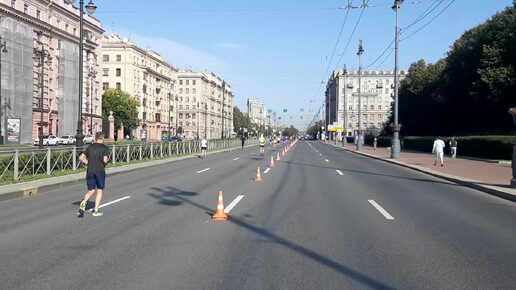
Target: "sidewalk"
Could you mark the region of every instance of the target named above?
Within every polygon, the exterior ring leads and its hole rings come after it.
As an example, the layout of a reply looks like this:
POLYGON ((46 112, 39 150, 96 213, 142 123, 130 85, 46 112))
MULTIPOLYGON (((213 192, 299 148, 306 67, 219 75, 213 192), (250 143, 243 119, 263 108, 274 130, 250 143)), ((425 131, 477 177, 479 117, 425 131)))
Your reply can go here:
POLYGON ((512 170, 510 165, 467 159, 457 158, 453 159, 445 155, 443 168, 439 164, 435 167, 433 156, 429 153, 407 152, 401 151, 400 158, 395 160, 390 158, 390 148, 379 147, 375 150, 370 146, 363 146, 360 152, 356 151, 356 145, 348 143, 344 149, 341 144, 327 144, 338 147, 354 153, 396 164, 406 167, 470 187, 509 200, 516 201, 516 189, 510 187, 510 182, 512 175, 512 170))

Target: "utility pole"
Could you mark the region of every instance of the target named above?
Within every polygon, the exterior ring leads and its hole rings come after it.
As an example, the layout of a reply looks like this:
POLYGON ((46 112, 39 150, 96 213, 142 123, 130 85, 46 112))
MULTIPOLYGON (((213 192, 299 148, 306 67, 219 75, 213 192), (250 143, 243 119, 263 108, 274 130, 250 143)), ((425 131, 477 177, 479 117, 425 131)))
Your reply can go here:
POLYGON ((360 151, 362 147, 362 140, 363 136, 362 129, 362 108, 361 87, 361 76, 362 72, 361 61, 361 55, 362 55, 364 51, 363 47, 362 40, 359 40, 359 43, 358 50, 357 54, 359 58, 359 69, 358 74, 359 78, 358 95, 359 100, 358 111, 358 124, 359 122, 358 131, 358 135, 356 149, 358 151, 360 151))
MULTIPOLYGON (((6 121, 3 125, 2 122, 2 108, 1 81, 1 71, 2 53, 7 53, 7 51, 5 39, 2 44, 3 37, 1 35, 0 37, 0 50, 1 48, 0 55, 0 144, 6 144, 7 142, 7 130, 4 130, 4 125, 6 129, 7 127, 7 123, 6 121)), ((4 119, 7 120, 7 106, 6 107, 5 105, 4 115, 5 115, 4 119)))
POLYGON ((224 116, 225 94, 225 86, 226 84, 224 80, 222 82, 222 117, 222 126, 221 139, 224 139, 224 116))
POLYGON ((399 25, 399 9, 402 4, 405 0, 395 0, 392 8, 395 12, 396 16, 395 33, 395 61, 394 84, 395 89, 394 112, 394 124, 392 125, 393 135, 392 143, 391 148, 391 158, 398 159, 400 155, 400 145, 399 134, 401 127, 398 121, 398 98, 399 78, 398 74, 399 66, 398 68, 399 52, 399 36, 400 32, 399 25))

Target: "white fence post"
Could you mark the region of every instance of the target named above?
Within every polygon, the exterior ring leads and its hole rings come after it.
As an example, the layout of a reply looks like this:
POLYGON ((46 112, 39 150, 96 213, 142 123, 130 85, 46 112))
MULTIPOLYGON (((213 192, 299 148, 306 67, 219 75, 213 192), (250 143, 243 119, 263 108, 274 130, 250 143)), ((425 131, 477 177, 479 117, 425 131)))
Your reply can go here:
POLYGON ((19 171, 19 150, 15 150, 14 163, 14 180, 17 181, 19 180, 19 175, 18 177, 19 171))
POLYGON ((47 153, 47 175, 51 175, 51 150, 52 149, 48 148, 47 153))
POLYGON ((126 162, 129 163, 130 161, 130 146, 128 143, 127 147, 126 156, 126 162))

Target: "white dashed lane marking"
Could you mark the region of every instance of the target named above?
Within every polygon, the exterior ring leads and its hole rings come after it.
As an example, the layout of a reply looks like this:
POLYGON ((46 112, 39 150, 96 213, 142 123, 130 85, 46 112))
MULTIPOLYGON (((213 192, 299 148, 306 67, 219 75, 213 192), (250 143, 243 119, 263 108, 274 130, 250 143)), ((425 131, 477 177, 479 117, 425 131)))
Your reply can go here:
POLYGON ((202 170, 196 172, 197 174, 208 171, 209 169, 210 171, 210 168, 206 168, 202 170))

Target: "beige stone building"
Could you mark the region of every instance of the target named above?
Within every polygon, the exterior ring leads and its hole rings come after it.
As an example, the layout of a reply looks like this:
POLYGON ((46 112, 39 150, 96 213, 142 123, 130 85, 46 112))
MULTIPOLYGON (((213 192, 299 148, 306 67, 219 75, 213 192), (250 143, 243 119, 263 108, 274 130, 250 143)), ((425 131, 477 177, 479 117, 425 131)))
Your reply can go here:
MULTIPOLYGON (((328 82, 326 89, 326 124, 344 128, 348 136, 352 136, 354 131, 359 128, 359 116, 358 112, 359 100, 359 78, 358 71, 337 70, 333 73, 328 82)), ((383 128, 391 113, 391 109, 394 98, 394 71, 362 71, 361 80, 362 118, 362 129, 368 131, 372 134, 376 133, 383 128)), ((405 77, 406 72, 402 70, 399 74, 400 81, 405 77)), ((336 135, 340 138, 340 134, 336 135)))
MULTIPOLYGON (((20 120, 20 143, 28 143, 39 134, 39 128, 42 123, 44 134, 75 134, 78 119, 79 81, 79 10, 75 6, 66 4, 62 1, 40 0, 0 0, 0 34, 3 44, 5 40, 7 52, 2 52, 1 73, 1 120, 2 136, 6 130, 6 124, 13 119, 20 120), (45 53, 44 63, 41 67, 38 54, 43 49, 45 53), (41 93, 43 89, 43 107, 40 106, 41 93), (43 73, 43 88, 40 86, 40 77, 43 73), (43 111, 43 119, 41 122, 41 111, 43 111)), ((85 14, 84 19, 85 42, 84 47, 84 68, 83 114, 84 133, 102 130, 101 105, 101 90, 99 78, 92 78, 95 73, 100 76, 100 68, 97 56, 100 52, 99 44, 103 31, 98 20, 85 14)))
POLYGON ((223 130, 225 138, 233 136, 233 111, 234 97, 230 85, 226 83, 219 77, 211 72, 199 72, 181 71, 179 74, 179 80, 177 100, 177 126, 182 128, 184 137, 188 139, 193 139, 206 137, 208 139, 221 139, 223 130))
POLYGON ((105 35, 102 41, 102 86, 104 90, 109 88, 122 90, 140 101, 140 105, 138 113, 140 124, 138 128, 129 132, 123 132, 139 139, 161 140, 162 134, 170 132, 172 136, 176 134, 176 114, 174 97, 176 93, 174 88, 178 78, 178 70, 167 62, 156 52, 138 47, 128 39, 123 39, 115 35, 105 35))

